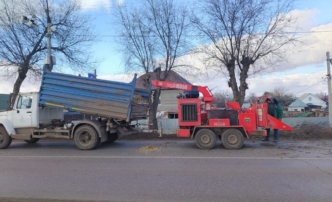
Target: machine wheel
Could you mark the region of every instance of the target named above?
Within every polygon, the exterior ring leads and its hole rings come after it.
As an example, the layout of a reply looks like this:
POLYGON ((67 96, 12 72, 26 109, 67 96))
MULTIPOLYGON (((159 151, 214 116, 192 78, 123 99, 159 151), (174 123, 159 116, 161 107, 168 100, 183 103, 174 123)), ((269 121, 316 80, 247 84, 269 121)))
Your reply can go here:
POLYGON ((244 142, 244 138, 242 132, 236 129, 226 129, 222 134, 222 142, 225 148, 233 150, 239 149, 243 146, 244 142))
POLYGON ((116 141, 118 138, 118 133, 108 133, 108 138, 106 142, 108 143, 112 143, 116 141))
POLYGON ((206 150, 211 149, 215 146, 217 139, 215 134, 212 130, 206 129, 202 129, 198 131, 195 136, 195 140, 197 147, 201 148, 199 149, 204 149, 206 150))
POLYGON ((0 127, 0 149, 4 149, 11 145, 12 140, 11 136, 9 136, 5 128, 1 126, 0 127))
POLYGON ((31 144, 35 143, 39 141, 39 138, 31 138, 31 140, 24 140, 25 142, 31 144))
POLYGON ((92 126, 88 125, 83 125, 78 127, 74 134, 74 141, 78 149, 85 150, 91 150, 97 147, 100 141, 100 139, 96 131, 92 126))

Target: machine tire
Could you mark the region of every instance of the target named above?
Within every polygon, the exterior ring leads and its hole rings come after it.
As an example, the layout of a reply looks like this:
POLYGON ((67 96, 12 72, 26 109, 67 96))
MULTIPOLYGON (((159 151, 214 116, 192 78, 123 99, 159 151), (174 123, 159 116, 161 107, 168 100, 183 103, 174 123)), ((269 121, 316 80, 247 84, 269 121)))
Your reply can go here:
POLYGON ((198 131, 195 136, 195 142, 198 148, 199 147, 201 149, 207 150, 211 149, 215 146, 217 139, 215 134, 212 130, 206 129, 202 129, 198 131))
POLYGON ((12 140, 11 136, 9 136, 5 128, 1 126, 0 127, 0 149, 6 149, 11 144, 12 140))
POLYGON ((81 125, 83 126, 79 126, 75 131, 74 136, 74 141, 78 149, 85 150, 91 150, 97 147, 100 141, 100 139, 97 132, 92 126, 88 125, 81 125))
POLYGON ((111 143, 115 142, 118 138, 118 133, 109 133, 108 132, 107 137, 108 135, 106 143, 111 143))
POLYGON ((242 148, 242 147, 244 143, 244 137, 241 131, 237 129, 226 129, 222 134, 222 143, 226 149, 235 150, 242 148))
POLYGON ((26 143, 31 144, 38 142, 40 139, 38 138, 31 138, 31 140, 24 140, 26 143))

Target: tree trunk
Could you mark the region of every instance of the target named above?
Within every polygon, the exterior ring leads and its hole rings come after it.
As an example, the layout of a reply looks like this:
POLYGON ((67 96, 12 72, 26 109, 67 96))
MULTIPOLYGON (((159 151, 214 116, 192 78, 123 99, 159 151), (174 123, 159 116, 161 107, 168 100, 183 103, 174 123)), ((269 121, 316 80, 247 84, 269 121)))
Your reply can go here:
POLYGON ((248 76, 249 65, 248 64, 244 64, 241 72, 240 73, 240 84, 239 91, 240 89, 239 94, 239 102, 241 107, 243 103, 245 98, 246 92, 247 88, 248 90, 248 84, 247 86, 246 80, 248 76))
POLYGON ((240 97, 238 88, 236 79, 235 68, 235 60, 233 59, 231 60, 230 60, 226 66, 230 77, 228 82, 228 86, 232 89, 233 95, 233 99, 238 102, 240 101, 240 97))
POLYGON ((153 93, 152 101, 150 105, 149 116, 149 129, 152 130, 157 130, 158 128, 158 124, 156 114, 158 106, 160 94, 161 91, 160 88, 157 88, 153 93))
POLYGON ((20 88, 23 82, 26 77, 26 76, 28 69, 28 65, 24 64, 19 67, 20 68, 18 72, 18 77, 15 82, 13 89, 13 92, 10 101, 9 107, 11 110, 14 106, 15 102, 17 96, 20 91, 20 88))
POLYGON ((252 59, 246 56, 243 56, 241 61, 242 67, 240 74, 240 76, 239 99, 240 106, 242 106, 243 103, 245 98, 246 92, 246 91, 248 88, 248 83, 247 85, 246 81, 248 77, 248 72, 251 64, 255 63, 254 62, 252 59))
MULTIPOLYGON (((160 88, 156 88, 156 90, 154 90, 152 101, 150 103, 149 120, 149 129, 152 130, 158 130, 158 124, 156 116, 157 111, 159 102, 160 92, 161 94, 161 90, 160 88)), ((165 80, 165 76, 164 79, 161 79, 161 67, 157 67, 159 68, 154 69, 154 73, 155 73, 157 81, 158 80, 165 80)))

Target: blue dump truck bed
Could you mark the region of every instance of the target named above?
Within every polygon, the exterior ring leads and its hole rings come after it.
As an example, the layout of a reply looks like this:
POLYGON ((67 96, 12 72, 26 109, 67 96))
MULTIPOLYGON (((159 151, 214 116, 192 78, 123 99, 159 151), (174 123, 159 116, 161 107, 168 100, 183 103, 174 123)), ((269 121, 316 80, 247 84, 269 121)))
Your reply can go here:
POLYGON ((58 107, 72 111, 76 111, 85 114, 107 118, 112 118, 129 122, 132 120, 146 118, 148 106, 148 100, 150 92, 150 89, 135 89, 136 81, 136 74, 130 83, 112 81, 89 78, 65 74, 44 71, 40 91, 39 105, 43 106, 58 107))

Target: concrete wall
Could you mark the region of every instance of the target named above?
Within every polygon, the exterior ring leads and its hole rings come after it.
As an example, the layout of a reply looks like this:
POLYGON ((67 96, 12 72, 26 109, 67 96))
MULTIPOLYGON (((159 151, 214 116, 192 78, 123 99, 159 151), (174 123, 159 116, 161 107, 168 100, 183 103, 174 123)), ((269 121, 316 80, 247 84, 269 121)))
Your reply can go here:
POLYGON ((304 107, 288 107, 288 111, 297 111, 301 112, 303 110, 304 112, 304 107))

